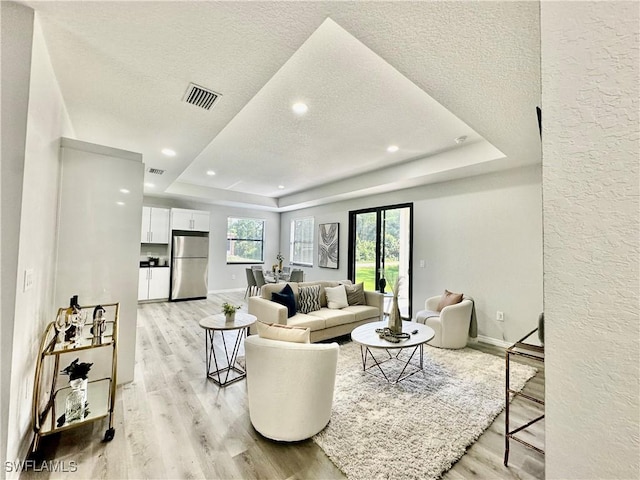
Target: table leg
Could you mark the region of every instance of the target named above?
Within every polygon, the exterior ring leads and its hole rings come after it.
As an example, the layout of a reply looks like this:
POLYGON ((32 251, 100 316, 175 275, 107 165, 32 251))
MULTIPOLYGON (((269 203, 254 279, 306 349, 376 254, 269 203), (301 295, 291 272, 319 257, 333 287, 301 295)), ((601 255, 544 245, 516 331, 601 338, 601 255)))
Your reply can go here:
POLYGON ((392 355, 389 349, 384 349, 390 359, 379 362, 367 346, 361 345, 361 355, 363 368, 363 372, 369 370, 375 367, 380 371, 385 379, 388 383, 395 384, 405 379, 423 369, 424 362, 423 357, 423 345, 421 344, 414 347, 409 357, 406 361, 399 359, 400 354, 403 349, 399 349, 398 354, 392 355), (384 371, 381 365, 386 362, 395 359, 405 363, 396 380, 391 380, 384 371), (404 374, 411 361, 415 355, 419 348, 419 368, 407 374, 404 374), (367 368, 367 361, 369 355, 372 359, 374 363, 367 368))
POLYGON ((510 372, 510 368, 509 355, 507 352, 505 355, 505 370, 506 374, 505 391, 505 443, 504 460, 503 462, 505 467, 508 466, 509 452, 509 411, 510 407, 509 388, 510 378, 509 380, 510 372))
POLYGON ((205 339, 207 351, 207 377, 213 380, 218 386, 223 387, 246 377, 246 371, 236 366, 237 357, 243 337, 245 339, 248 328, 239 329, 233 348, 229 351, 223 330, 219 331, 222 339, 225 361, 226 359, 226 366, 219 364, 215 349, 214 342, 215 334, 216 330, 208 330, 205 339), (229 378, 232 371, 239 375, 229 378), (211 361, 212 357, 215 370, 212 370, 211 361))

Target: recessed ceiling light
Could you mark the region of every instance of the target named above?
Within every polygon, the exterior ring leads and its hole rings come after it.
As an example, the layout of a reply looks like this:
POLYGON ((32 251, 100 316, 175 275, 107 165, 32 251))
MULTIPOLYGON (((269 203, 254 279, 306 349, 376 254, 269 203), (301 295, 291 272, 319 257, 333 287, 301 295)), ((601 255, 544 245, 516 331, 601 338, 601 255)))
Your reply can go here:
POLYGON ((467 138, 467 136, 463 136, 465 135, 455 138, 455 143, 457 144, 461 144, 465 142, 467 138))
POLYGON ((167 156, 172 157, 176 156, 176 152, 174 150, 167 148, 165 148, 161 150, 161 154, 162 153, 167 156))
POLYGON ((393 153, 397 152, 399 149, 399 147, 395 145, 390 145, 387 149, 388 152, 393 153))
POLYGON ((120 201, 116 202, 116 204, 120 206, 124 206, 125 204, 124 202, 120 201))
POLYGON ((207 175, 212 176, 216 174, 215 171, 211 170, 208 170, 206 173, 207 175))
POLYGON ((145 187, 150 188, 154 188, 155 186, 155 184, 149 182, 145 182, 144 185, 145 187))
POLYGON ((125 188, 121 188, 120 191, 121 193, 126 194, 130 193, 130 191, 129 190, 125 188))
POLYGON ((278 185, 278 189, 283 189, 286 187, 283 185, 278 185))
POLYGON ((292 109, 296 114, 301 115, 305 114, 308 110, 308 106, 304 103, 300 102, 296 103, 292 106, 292 109))

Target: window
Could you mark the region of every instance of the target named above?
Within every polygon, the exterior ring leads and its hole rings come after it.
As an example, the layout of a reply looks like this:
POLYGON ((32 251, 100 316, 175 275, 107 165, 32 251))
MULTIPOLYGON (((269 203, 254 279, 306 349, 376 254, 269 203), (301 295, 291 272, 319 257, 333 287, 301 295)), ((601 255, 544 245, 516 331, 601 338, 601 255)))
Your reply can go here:
POLYGON ((264 226, 264 220, 258 219, 240 218, 228 217, 227 236, 227 263, 252 263, 263 262, 264 226))
POLYGON ((291 264, 313 266, 314 217, 307 217, 305 218, 295 219, 291 221, 290 252, 291 264))

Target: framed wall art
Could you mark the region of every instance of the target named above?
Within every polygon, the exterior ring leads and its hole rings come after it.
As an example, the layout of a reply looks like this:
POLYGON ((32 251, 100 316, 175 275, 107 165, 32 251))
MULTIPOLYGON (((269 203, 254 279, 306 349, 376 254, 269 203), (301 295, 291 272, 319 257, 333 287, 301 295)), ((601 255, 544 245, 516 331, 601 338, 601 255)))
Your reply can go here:
POLYGON ((327 223, 319 225, 318 246, 318 253, 319 257, 318 262, 319 267, 326 268, 338 269, 339 245, 339 223, 327 223))

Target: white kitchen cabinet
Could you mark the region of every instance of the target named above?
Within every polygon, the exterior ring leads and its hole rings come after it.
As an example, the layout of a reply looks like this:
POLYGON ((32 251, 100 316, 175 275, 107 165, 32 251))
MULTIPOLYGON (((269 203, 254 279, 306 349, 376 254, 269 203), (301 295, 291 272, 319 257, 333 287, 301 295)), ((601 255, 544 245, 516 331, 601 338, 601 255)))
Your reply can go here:
POLYGON ((145 267, 139 269, 138 295, 138 300, 148 300, 149 280, 149 268, 145 267))
POLYGON ((209 224, 209 211, 203 211, 183 209, 171 209, 171 230, 200 231, 209 232, 210 225, 209 224))
POLYGON ((141 234, 141 243, 169 244, 169 233, 170 213, 169 209, 153 207, 143 206, 141 234))
POLYGON ((193 226, 194 226, 193 230, 198 231, 202 231, 209 232, 210 227, 209 220, 209 212, 203 211, 193 211, 193 226))
POLYGON ((139 273, 138 300, 146 300, 165 299, 169 297, 170 269, 167 267, 141 267, 139 273))

